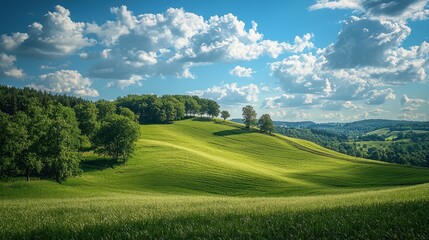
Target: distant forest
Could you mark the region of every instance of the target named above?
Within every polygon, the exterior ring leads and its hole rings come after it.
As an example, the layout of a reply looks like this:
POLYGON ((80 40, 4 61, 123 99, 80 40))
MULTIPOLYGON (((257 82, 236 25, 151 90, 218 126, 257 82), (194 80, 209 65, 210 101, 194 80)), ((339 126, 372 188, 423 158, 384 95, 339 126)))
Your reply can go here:
POLYGON ((318 124, 310 122, 299 123, 275 122, 275 132, 288 136, 308 140, 330 149, 353 156, 394 163, 417 166, 429 167, 429 122, 421 122, 389 120, 364 120, 360 121, 347 123, 332 123, 318 124))
POLYGON ((21 89, 12 87, 0 86, 0 150, 0 177, 26 176, 27 180, 33 177, 54 179, 60 182, 71 176, 77 175, 81 172, 80 163, 82 156, 82 152, 92 151, 100 155, 108 156, 117 162, 125 163, 133 151, 134 143, 138 138, 140 131, 138 123, 159 123, 166 124, 192 116, 217 117, 220 113, 219 106, 215 101, 194 96, 178 95, 167 95, 160 97, 153 95, 130 95, 111 101, 101 100, 94 102, 71 96, 57 95, 28 88, 21 89))

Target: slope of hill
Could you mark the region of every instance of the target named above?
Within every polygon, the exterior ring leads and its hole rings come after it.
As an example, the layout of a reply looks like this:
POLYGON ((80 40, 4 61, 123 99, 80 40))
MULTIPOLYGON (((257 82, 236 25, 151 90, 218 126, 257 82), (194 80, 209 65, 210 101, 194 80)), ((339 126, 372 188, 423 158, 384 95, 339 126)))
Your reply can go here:
POLYGON ((418 236, 428 236, 429 176, 429 169, 400 166, 350 157, 324 148, 310 142, 281 136, 271 136, 243 130, 234 123, 217 123, 193 120, 185 120, 166 125, 143 125, 135 154, 125 166, 118 166, 112 169, 103 159, 89 155, 83 164, 86 172, 61 184, 50 181, 32 181, 12 180, 0 182, 0 214, 3 220, 0 224, 0 238, 30 239, 35 238, 122 238, 232 238, 276 238, 316 238, 322 235, 326 238, 345 238, 350 237, 373 238, 381 236, 388 238, 407 238, 418 236), (371 227, 377 223, 377 230, 371 227), (395 226, 405 226, 400 229, 395 226))
MULTIPOLYGON (((275 128, 274 132, 290 137, 307 140, 332 150, 346 154, 350 156, 383 161, 393 163, 424 167, 429 167, 429 153, 427 150, 429 146, 429 122, 424 122, 397 120, 370 119, 347 123, 316 123, 308 121, 304 122, 290 122, 274 121, 275 128)), ((241 122, 241 119, 233 119, 234 122, 241 122)))

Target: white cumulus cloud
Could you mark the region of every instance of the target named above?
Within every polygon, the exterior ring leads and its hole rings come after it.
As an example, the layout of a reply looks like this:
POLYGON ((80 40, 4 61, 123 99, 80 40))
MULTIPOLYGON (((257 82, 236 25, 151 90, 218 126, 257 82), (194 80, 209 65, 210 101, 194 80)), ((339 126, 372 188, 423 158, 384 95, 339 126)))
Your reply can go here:
POLYGON ((232 69, 231 69, 229 73, 232 75, 240 77, 253 77, 251 76, 255 73, 254 72, 252 68, 247 68, 239 66, 237 66, 232 69))
POLYGON ((404 39, 410 34, 411 29, 403 23, 399 23, 388 21, 373 20, 364 18, 352 17, 344 23, 342 30, 339 34, 337 42, 329 47, 328 46, 326 57, 331 68, 350 68, 370 66, 377 67, 384 66, 387 62, 387 57, 388 51, 399 47, 404 39))
POLYGON ((23 70, 16 67, 15 68, 16 57, 12 55, 8 55, 4 53, 0 52, 0 78, 10 77, 13 78, 18 78, 18 79, 22 78, 26 75, 25 74, 23 70))
POLYGON ((370 105, 378 105, 382 104, 388 100, 392 100, 396 99, 396 95, 394 93, 393 89, 389 88, 381 90, 371 90, 367 95, 368 99, 367 99, 366 103, 370 105))
POLYGON ((269 97, 264 99, 263 108, 274 109, 279 108, 294 107, 307 108, 315 105, 320 103, 320 99, 317 95, 311 94, 283 94, 279 96, 269 97))
MULTIPOLYGON (((181 9, 171 8, 164 13, 154 14, 148 13, 136 15, 125 6, 112 8, 111 12, 116 16, 116 20, 108 21, 100 25, 96 23, 89 24, 85 32, 95 34, 105 48, 110 50, 109 57, 100 57, 97 62, 90 70, 90 76, 99 78, 118 79, 128 79, 132 75, 143 75, 174 76, 188 78, 194 77, 191 71, 192 67, 197 65, 244 60, 253 60, 265 55, 274 58, 285 52, 300 52, 314 47, 312 40, 313 34, 307 34, 295 38, 294 43, 280 42, 262 38, 263 34, 257 31, 257 23, 252 22, 250 28, 242 21, 232 14, 228 14, 221 16, 212 16, 206 19, 199 15, 181 9)), ((88 54, 81 54, 83 58, 88 58, 88 54)))
POLYGON ((320 75, 322 67, 325 62, 325 58, 315 56, 311 53, 306 53, 308 54, 294 55, 288 57, 281 61, 270 64, 271 75, 279 80, 284 90, 293 93, 323 93, 324 91, 328 91, 329 85, 329 80, 323 79, 320 75))
POLYGON ((136 84, 140 86, 142 85, 141 82, 141 81, 145 79, 141 76, 137 75, 133 75, 128 79, 118 80, 110 81, 107 85, 107 87, 118 87, 122 89, 136 84))
POLYGON ((409 19, 415 20, 426 19, 429 15, 429 11, 426 7, 428 2, 427 0, 317 0, 316 3, 310 6, 310 10, 329 9, 350 9, 359 11, 371 18, 396 20, 401 21, 409 19))
POLYGON ((254 84, 245 85, 240 87, 236 82, 231 84, 226 84, 219 86, 214 86, 205 90, 198 90, 190 92, 190 94, 196 95, 214 100, 221 104, 228 105, 244 104, 253 103, 257 102, 260 91, 258 86, 254 84))
POLYGON ((269 64, 271 75, 279 84, 286 94, 294 94, 299 93, 314 94, 319 98, 338 102, 329 106, 325 103, 322 107, 326 109, 337 110, 345 108, 338 101, 348 102, 364 100, 368 105, 378 105, 396 98, 392 88, 386 88, 387 86, 400 85, 417 82, 428 82, 429 60, 429 44, 425 41, 419 46, 412 46, 406 49, 401 46, 403 40, 408 36, 410 29, 403 23, 398 23, 385 20, 376 20, 353 17, 344 24, 343 30, 339 33, 337 42, 323 49, 318 49, 315 54, 311 52, 292 55, 282 60, 269 64))
POLYGON ((97 90, 91 88, 92 83, 90 79, 84 77, 78 72, 74 70, 61 70, 52 73, 40 75, 40 84, 31 84, 30 87, 44 91, 47 91, 56 93, 73 94, 79 96, 97 97, 99 94, 97 90))
POLYGON ((70 17, 70 11, 59 5, 56 5, 55 11, 46 13, 41 22, 35 22, 27 27, 29 28, 27 33, 16 32, 11 35, 1 35, 1 46, 4 50, 15 54, 41 57, 60 57, 72 54, 82 48, 93 45, 95 40, 84 37, 85 23, 81 22, 74 22, 70 17))
POLYGON ((349 110, 359 110, 363 108, 361 105, 355 104, 351 101, 324 101, 321 106, 321 109, 331 111, 338 111, 346 109, 349 110))
POLYGON ((409 98, 405 93, 401 98, 400 100, 402 105, 406 105, 419 106, 424 103, 427 103, 427 101, 422 99, 414 98, 409 98))

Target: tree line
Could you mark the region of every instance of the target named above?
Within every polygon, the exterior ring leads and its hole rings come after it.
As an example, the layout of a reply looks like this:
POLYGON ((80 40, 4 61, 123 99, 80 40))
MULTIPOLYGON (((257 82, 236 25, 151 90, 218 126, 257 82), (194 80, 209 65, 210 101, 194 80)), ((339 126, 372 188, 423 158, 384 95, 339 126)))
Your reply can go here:
POLYGON ((183 119, 187 117, 195 116, 206 117, 211 117, 211 118, 219 116, 220 112, 217 102, 209 99, 201 98, 197 96, 177 95, 165 95, 161 97, 157 97, 156 95, 130 95, 117 98, 116 103, 117 106, 128 108, 137 115, 139 123, 171 123, 174 121, 183 119))
POLYGON ((139 123, 169 123, 192 116, 216 117, 220 114, 219 106, 215 101, 194 96, 175 95, 158 97, 154 95, 130 95, 111 101, 101 100, 94 102, 71 96, 61 95, 56 95, 28 88, 20 89, 12 87, 0 86, 0 148, 0 177, 25 176, 28 181, 31 177, 50 178, 60 182, 71 176, 77 175, 81 172, 80 163, 82 156, 82 152, 89 151, 102 155, 110 157, 116 161, 125 163, 132 153, 140 133, 139 123))

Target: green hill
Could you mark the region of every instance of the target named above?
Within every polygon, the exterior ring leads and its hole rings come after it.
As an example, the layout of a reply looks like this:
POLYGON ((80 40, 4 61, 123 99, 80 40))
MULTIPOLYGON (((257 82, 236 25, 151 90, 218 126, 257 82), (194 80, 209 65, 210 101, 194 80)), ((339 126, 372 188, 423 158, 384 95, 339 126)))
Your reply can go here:
POLYGON ((408 167, 354 158, 328 150, 307 141, 280 136, 270 136, 237 128, 232 122, 227 124, 190 120, 185 120, 166 125, 143 125, 135 154, 125 166, 120 166, 113 169, 108 166, 103 170, 103 159, 89 156, 82 166, 88 170, 79 177, 71 179, 60 185, 46 181, 38 182, 12 182, 3 185, 2 195, 8 197, 7 191, 19 193, 21 188, 31 191, 34 187, 34 195, 57 194, 67 196, 68 192, 90 194, 95 192, 136 191, 143 193, 208 195, 213 194, 244 196, 283 196, 328 193, 341 193, 372 188, 382 188, 423 183, 429 181, 429 169, 408 167), (51 189, 45 185, 53 185, 51 189))
MULTIPOLYGON (((119 182, 137 190, 148 190, 169 193, 194 192, 200 194, 212 193, 234 195, 301 195, 309 193, 337 191, 339 187, 345 187, 349 190, 372 187, 383 187, 395 185, 414 184, 429 181, 429 171, 425 169, 412 168, 386 164, 378 162, 357 159, 333 152, 306 141, 284 137, 272 137, 254 132, 250 132, 231 126, 206 122, 187 120, 168 125, 146 125, 142 127, 142 136, 138 143, 138 149, 135 155, 126 167, 114 170, 108 173, 122 172, 109 177, 109 187, 119 182)), ((96 175, 108 174, 104 172, 96 175)))
POLYGON ((44 239, 53 236, 69 238, 127 238, 146 237, 165 238, 214 237, 227 238, 237 236, 244 238, 251 236, 263 238, 278 236, 304 238, 318 237, 319 233, 328 238, 343 238, 349 236, 369 238, 384 234, 388 238, 408 238, 416 235, 428 237, 429 184, 429 169, 403 166, 355 158, 328 150, 310 142, 281 136, 270 136, 240 129, 235 123, 227 122, 198 121, 190 119, 167 125, 142 125, 140 138, 134 155, 125 166, 110 167, 108 160, 88 154, 81 166, 86 170, 81 176, 69 179, 61 184, 44 180, 25 181, 21 180, 8 180, 0 183, 0 216, 4 219, 0 226, 0 238, 31 238, 37 235, 44 239), (394 226, 403 224, 406 220, 410 228, 396 232, 394 226), (394 219, 389 213, 403 213, 402 217, 394 219), (379 229, 373 229, 371 224, 379 225, 379 229), (360 224, 360 228, 354 232, 354 226, 360 224), (236 236, 238 230, 243 233, 236 236))

